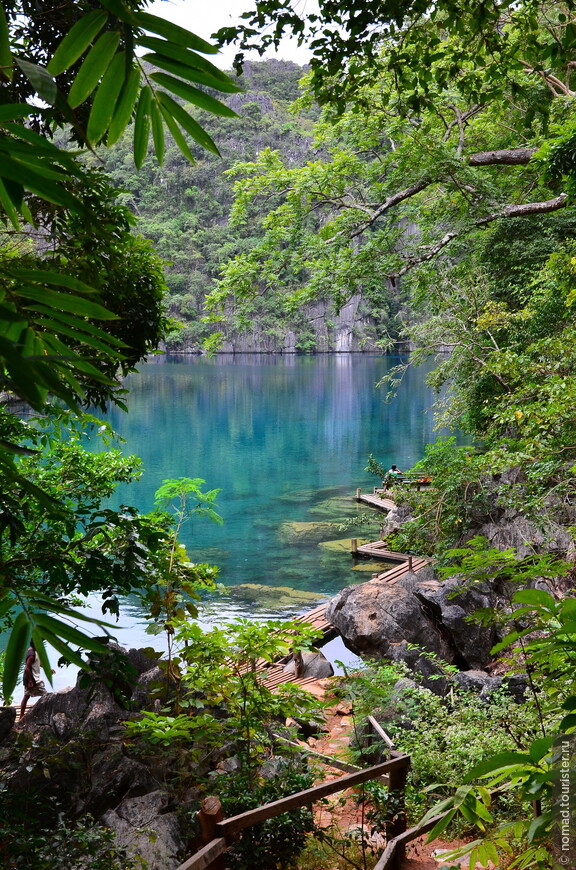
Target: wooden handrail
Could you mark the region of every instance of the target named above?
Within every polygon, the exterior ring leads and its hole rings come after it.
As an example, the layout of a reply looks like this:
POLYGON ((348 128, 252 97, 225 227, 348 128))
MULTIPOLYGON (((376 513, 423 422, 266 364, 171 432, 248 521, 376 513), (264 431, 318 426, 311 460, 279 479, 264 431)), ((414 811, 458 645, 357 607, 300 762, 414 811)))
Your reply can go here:
POLYGON ((396 757, 384 762, 319 785, 216 823, 215 828, 216 837, 178 867, 177 870, 205 870, 222 855, 228 845, 235 839, 235 835, 246 828, 293 809, 308 805, 327 796, 370 780, 389 774, 389 789, 402 789, 410 763, 410 756, 396 753, 396 757))
POLYGON ((227 838, 249 826, 259 823, 293 809, 308 805, 324 797, 373 779, 387 773, 391 774, 396 771, 407 770, 410 763, 410 755, 402 755, 395 758, 371 767, 310 788, 295 794, 267 804, 217 823, 216 829, 219 834, 227 838))
MULTIPOLYGON (((403 857, 406 844, 428 832, 441 820, 448 814, 449 810, 441 814, 432 818, 425 824, 415 826, 403 832, 388 842, 385 849, 373 870, 397 870, 403 857)), ((179 868, 179 870, 184 870, 184 868, 179 868)))
POLYGON ((212 865, 214 861, 224 853, 227 847, 226 839, 222 837, 212 840, 177 868, 177 870, 204 870, 212 865))

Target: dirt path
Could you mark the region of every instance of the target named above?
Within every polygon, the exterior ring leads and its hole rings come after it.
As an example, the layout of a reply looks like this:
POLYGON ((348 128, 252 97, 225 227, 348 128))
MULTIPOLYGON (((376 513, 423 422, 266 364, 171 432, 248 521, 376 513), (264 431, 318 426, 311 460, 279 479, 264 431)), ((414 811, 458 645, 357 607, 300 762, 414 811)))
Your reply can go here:
MULTIPOLYGON (((366 819, 367 805, 357 803, 358 792, 355 788, 335 795, 325 804, 317 804, 315 808, 316 823, 323 828, 336 828, 341 836, 360 834, 363 829, 376 854, 380 854, 386 844, 383 832, 370 836, 370 824, 366 819)), ((308 739, 307 745, 316 752, 350 763, 348 749, 354 733, 354 722, 351 705, 346 701, 335 702, 326 711, 326 732, 308 739)), ((408 845, 406 858, 402 865, 402 870, 442 870, 447 867, 459 867, 463 870, 468 870, 469 862, 467 858, 457 861, 443 861, 442 854, 462 846, 464 841, 448 841, 437 839, 428 844, 423 836, 408 845)), ((317 681, 307 689, 330 702, 331 679, 317 681)), ((329 770, 329 778, 338 773, 335 769, 320 764, 319 773, 323 778, 329 770)), ((499 870, 491 864, 489 870, 499 870)))

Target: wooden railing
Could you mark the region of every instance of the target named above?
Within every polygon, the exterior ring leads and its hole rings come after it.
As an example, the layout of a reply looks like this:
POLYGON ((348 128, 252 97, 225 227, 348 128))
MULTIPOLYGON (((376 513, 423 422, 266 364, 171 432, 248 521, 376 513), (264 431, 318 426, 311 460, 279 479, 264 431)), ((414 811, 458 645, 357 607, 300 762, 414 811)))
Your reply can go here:
MULTIPOLYGON (((386 823, 386 838, 390 841, 402 834, 406 827, 404 812, 404 791, 411 756, 391 750, 391 759, 365 769, 356 771, 331 781, 326 782, 224 820, 218 798, 210 797, 203 800, 200 816, 201 833, 205 844, 197 853, 181 864, 178 870, 205 870, 209 867, 220 870, 224 867, 223 854, 242 830, 288 811, 309 805, 328 796, 371 780, 387 775, 389 792, 395 795, 396 812, 386 823)), ((395 855, 401 855, 402 845, 395 850, 395 855)))

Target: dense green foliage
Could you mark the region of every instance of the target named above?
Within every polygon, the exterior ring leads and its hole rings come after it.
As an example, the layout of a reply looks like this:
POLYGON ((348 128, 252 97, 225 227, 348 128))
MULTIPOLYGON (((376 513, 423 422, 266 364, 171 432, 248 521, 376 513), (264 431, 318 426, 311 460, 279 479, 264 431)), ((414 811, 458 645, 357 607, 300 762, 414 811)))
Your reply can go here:
MULTIPOLYGON (((245 91, 228 99, 240 117, 212 119, 211 124, 222 158, 194 148, 195 164, 188 164, 168 138, 164 163, 160 168, 149 154, 139 173, 131 167, 128 137, 122 139, 111 153, 102 155, 108 172, 117 186, 127 191, 122 199, 138 216, 138 230, 153 241, 156 252, 165 260, 168 311, 178 324, 166 341, 169 348, 199 350, 204 342, 214 341, 215 329, 222 332, 226 347, 261 350, 282 350, 287 346, 302 351, 335 347, 335 311, 329 295, 325 293, 319 306, 278 305, 275 298, 264 292, 267 283, 263 279, 249 307, 227 306, 217 327, 212 321, 216 316, 205 309, 205 297, 213 292, 228 261, 249 262, 265 233, 263 222, 270 203, 255 202, 249 213, 231 212, 238 173, 237 164, 257 161, 261 152, 274 156, 296 170, 317 157, 318 147, 312 144, 312 127, 319 110, 313 104, 290 109, 299 94, 298 83, 304 71, 292 62, 270 61, 247 64, 239 81, 245 91), (293 346, 288 338, 293 333, 293 346)), ((385 335, 379 309, 364 297, 355 318, 356 341, 376 341, 385 335)), ((306 270, 296 264, 290 273, 291 280, 299 285, 306 270)), ((232 280, 241 287, 248 266, 236 267, 232 280)), ((393 313, 398 309, 394 292, 387 303, 393 313)))
MULTIPOLYGON (((81 157, 99 143, 112 146, 129 126, 133 136, 133 161, 139 167, 146 153, 151 131, 157 161, 163 161, 165 127, 186 157, 193 160, 187 137, 218 154, 214 141, 189 111, 194 106, 209 115, 235 116, 233 111, 206 91, 237 92, 235 83, 204 57, 218 50, 187 31, 141 10, 145 4, 106 0, 97 4, 67 1, 56 6, 17 0, 0 6, 0 260, 0 388, 43 414, 50 413, 49 401, 58 400, 77 413, 82 404, 118 401, 119 378, 158 345, 166 330, 160 262, 145 240, 131 236, 132 217, 101 172, 88 169, 81 157), (54 132, 68 127, 80 151, 61 148, 53 140, 54 132), (135 49, 148 48, 152 53, 140 58, 135 49), (169 95, 186 100, 184 108, 169 95)), ((97 650, 100 644, 58 617, 72 615, 66 597, 75 591, 101 590, 111 600, 116 593, 143 583, 143 567, 150 553, 164 548, 168 525, 149 531, 156 544, 149 549, 128 527, 140 522, 135 511, 111 518, 109 540, 106 512, 99 503, 108 495, 105 484, 87 506, 76 489, 67 501, 66 457, 58 454, 54 440, 20 424, 13 416, 2 409, 0 436, 1 511, 0 618, 13 624, 4 667, 4 693, 10 696, 31 633, 45 668, 50 672, 42 641, 48 639, 71 659, 81 660, 70 644, 97 650)), ((115 468, 110 456, 107 486, 129 475, 128 469, 115 468)), ((78 457, 90 481, 93 470, 87 456, 78 457)))

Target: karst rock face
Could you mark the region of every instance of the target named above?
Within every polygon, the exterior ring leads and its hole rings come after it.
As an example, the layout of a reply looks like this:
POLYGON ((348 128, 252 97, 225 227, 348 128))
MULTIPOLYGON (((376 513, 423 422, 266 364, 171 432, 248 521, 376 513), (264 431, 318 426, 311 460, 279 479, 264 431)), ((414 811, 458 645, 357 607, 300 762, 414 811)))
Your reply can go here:
POLYGON ((409 574, 395 585, 374 581, 344 589, 330 603, 327 610, 327 619, 336 627, 351 650, 358 654, 378 658, 406 658, 400 651, 414 645, 464 669, 481 669, 490 661, 490 649, 499 640, 494 629, 472 623, 466 620, 471 613, 482 608, 502 606, 503 598, 501 591, 486 584, 462 591, 458 590, 462 578, 454 577, 442 582, 434 581, 431 569, 426 569, 416 574, 409 574))
POLYGON ((165 772, 131 754, 125 742, 125 723, 134 709, 152 708, 154 702, 147 693, 149 686, 161 675, 156 663, 144 650, 124 651, 117 647, 133 670, 134 685, 120 695, 111 690, 114 682, 95 680, 86 688, 80 685, 40 697, 15 729, 11 727, 15 718, 15 708, 7 708, 0 720, 0 738, 5 787, 14 804, 32 794, 55 814, 62 812, 73 817, 89 814, 115 831, 117 842, 131 854, 146 859, 149 870, 172 870, 178 866, 185 842, 177 809, 163 785, 165 772), (1 724, 6 719, 11 728, 2 730, 1 724))

